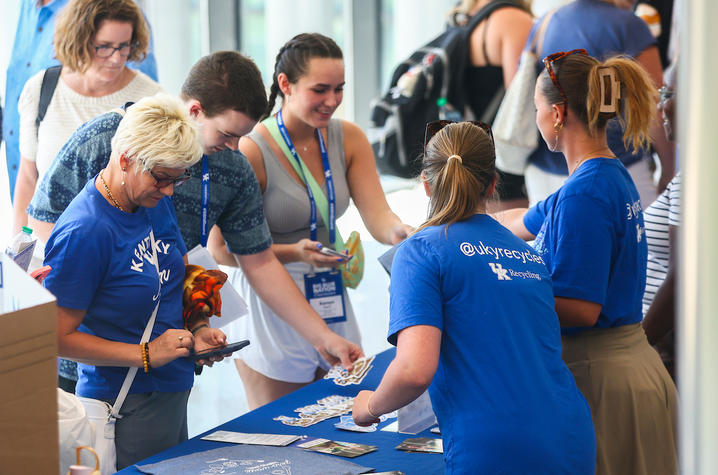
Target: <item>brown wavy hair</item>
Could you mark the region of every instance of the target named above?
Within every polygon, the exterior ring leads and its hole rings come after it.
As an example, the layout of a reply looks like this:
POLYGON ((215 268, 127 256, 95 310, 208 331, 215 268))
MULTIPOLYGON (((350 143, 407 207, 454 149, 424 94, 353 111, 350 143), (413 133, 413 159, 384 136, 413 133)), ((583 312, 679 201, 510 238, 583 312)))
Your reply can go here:
MULTIPOLYGON (((608 121, 614 118, 618 119, 624 131, 623 140, 627 148, 630 143, 636 151, 649 145, 651 141, 650 132, 651 123, 656 115, 658 96, 657 89, 648 73, 632 58, 625 56, 615 56, 602 61, 584 54, 571 54, 553 62, 552 66, 559 83, 564 91, 568 100, 568 107, 578 118, 592 137, 605 132, 608 121), (601 68, 612 68, 620 85, 620 98, 616 112, 600 112, 602 87, 600 72, 601 68)), ((539 89, 551 104, 564 103, 560 93, 544 68, 538 80, 539 89)))
POLYGON ((480 127, 469 122, 450 123, 437 132, 427 145, 422 164, 423 177, 429 183, 430 195, 428 218, 416 231, 429 226, 448 225, 467 219, 477 212, 478 208, 489 198, 488 191, 496 175, 494 144, 489 134, 480 127), (456 159, 448 160, 453 155, 461 156, 461 161, 456 159))
POLYGON ((84 72, 88 69, 93 57, 94 51, 92 40, 103 20, 111 20, 132 23, 132 34, 131 43, 133 47, 126 61, 141 61, 145 59, 149 45, 150 33, 142 12, 133 0, 71 0, 63 9, 56 22, 54 37, 54 45, 57 58, 63 66, 75 71, 84 72))

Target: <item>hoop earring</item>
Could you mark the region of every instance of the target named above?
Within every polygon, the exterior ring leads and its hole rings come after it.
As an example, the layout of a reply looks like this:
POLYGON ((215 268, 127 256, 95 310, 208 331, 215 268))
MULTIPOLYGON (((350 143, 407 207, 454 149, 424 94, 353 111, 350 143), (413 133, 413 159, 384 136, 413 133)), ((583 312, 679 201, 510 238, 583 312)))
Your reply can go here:
POLYGON ((549 151, 556 152, 558 148, 559 136, 561 130, 562 130, 563 126, 563 122, 556 122, 554 125, 555 137, 553 145, 554 146, 549 149, 551 150, 549 151))

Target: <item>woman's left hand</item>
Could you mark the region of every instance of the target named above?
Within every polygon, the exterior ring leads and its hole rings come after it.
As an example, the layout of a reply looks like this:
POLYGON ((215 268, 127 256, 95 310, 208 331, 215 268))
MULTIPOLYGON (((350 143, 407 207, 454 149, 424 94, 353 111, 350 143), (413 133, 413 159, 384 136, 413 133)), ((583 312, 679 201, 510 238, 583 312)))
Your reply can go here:
POLYGON ((415 228, 409 225, 403 223, 399 223, 391 229, 391 241, 392 245, 395 245, 407 238, 409 235, 415 231, 415 228))
POLYGON ((375 391, 363 390, 354 398, 352 417, 356 425, 363 426, 369 426, 380 421, 380 419, 375 417, 369 413, 368 407, 369 399, 375 391))
MULTIPOLYGON (((196 353, 205 349, 215 347, 226 345, 226 335, 221 330, 207 326, 199 329, 194 336, 194 352, 196 353)), ((225 357, 221 356, 217 356, 209 359, 198 360, 197 364, 201 365, 212 366, 214 362, 220 361, 225 357)))

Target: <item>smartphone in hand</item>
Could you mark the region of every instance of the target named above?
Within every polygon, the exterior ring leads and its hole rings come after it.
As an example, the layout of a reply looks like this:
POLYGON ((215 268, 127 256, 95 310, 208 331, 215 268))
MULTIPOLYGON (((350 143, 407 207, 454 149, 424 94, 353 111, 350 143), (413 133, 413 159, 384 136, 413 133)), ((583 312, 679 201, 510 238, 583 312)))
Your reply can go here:
POLYGON ((219 356, 227 356, 241 349, 250 344, 249 340, 244 340, 237 342, 222 346, 208 348, 198 352, 193 352, 190 354, 190 358, 195 361, 206 359, 219 356))
POLYGON ((337 251, 329 247, 324 246, 318 251, 321 253, 328 256, 337 257, 342 258, 346 260, 350 260, 353 256, 350 255, 346 253, 337 251))

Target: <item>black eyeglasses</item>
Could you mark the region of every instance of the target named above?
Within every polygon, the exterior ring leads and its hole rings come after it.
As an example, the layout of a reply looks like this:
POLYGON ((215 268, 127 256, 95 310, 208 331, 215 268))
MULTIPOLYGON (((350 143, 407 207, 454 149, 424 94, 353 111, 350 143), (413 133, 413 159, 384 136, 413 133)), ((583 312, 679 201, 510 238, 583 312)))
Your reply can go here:
POLYGON ((134 43, 124 43, 116 47, 109 45, 99 45, 101 46, 92 45, 96 52, 96 55, 100 58, 108 58, 112 56, 117 50, 122 57, 128 57, 137 45, 134 43))
MULTIPOLYGON (((436 120, 426 124, 424 146, 424 152, 426 152, 426 147, 433 136, 446 126, 453 123, 460 123, 450 120, 436 120)), ((466 121, 484 130, 490 138, 493 145, 494 139, 490 125, 480 121, 466 121)))
POLYGON ((157 175, 151 170, 147 170, 156 182, 155 186, 158 188, 164 188, 170 185, 174 185, 174 187, 178 187, 188 181, 191 176, 189 170, 185 169, 184 173, 178 177, 162 177, 157 175))

